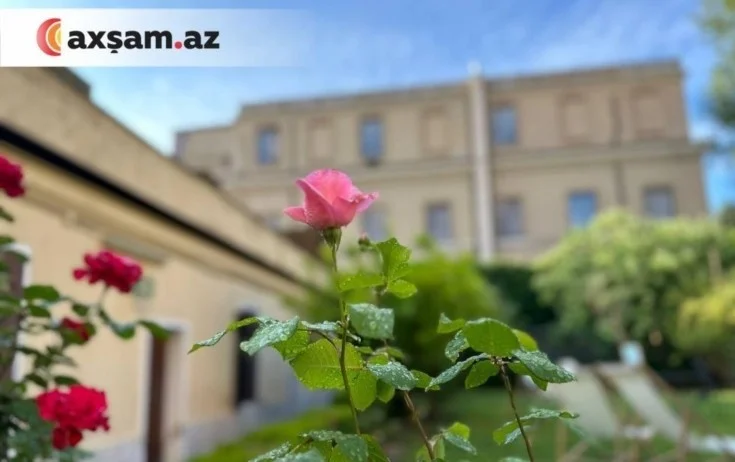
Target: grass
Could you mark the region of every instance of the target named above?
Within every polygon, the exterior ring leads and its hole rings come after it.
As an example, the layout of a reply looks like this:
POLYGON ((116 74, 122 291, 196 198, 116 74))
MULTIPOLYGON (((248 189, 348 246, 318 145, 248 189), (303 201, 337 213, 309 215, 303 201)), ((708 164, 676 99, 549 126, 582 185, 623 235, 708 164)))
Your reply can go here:
MULTIPOLYGON (((512 455, 528 459, 521 439, 507 446, 498 446, 492 439, 492 431, 514 417, 506 396, 502 390, 482 389, 461 393, 443 403, 440 420, 448 425, 454 421, 460 421, 470 426, 472 430, 471 440, 478 450, 478 456, 470 456, 448 447, 447 460, 465 460, 469 462, 493 462, 512 455)), ((310 412, 288 422, 267 426, 244 437, 239 441, 222 447, 210 455, 198 458, 195 462, 238 462, 245 461, 279 445, 285 441, 295 439, 299 434, 312 429, 339 429, 349 432, 350 412, 344 407, 334 407, 310 412)), ((735 434, 735 390, 717 392, 705 400, 699 400, 695 395, 689 394, 677 396, 693 403, 697 411, 714 430, 724 433, 735 434)), ((370 425, 367 413, 364 422, 376 429, 375 433, 390 451, 392 459, 397 462, 413 462, 415 452, 422 444, 413 427, 406 422, 380 422, 370 425)), ((554 462, 556 453, 557 423, 544 423, 530 432, 536 462, 554 462)), ((533 407, 553 407, 539 400, 536 395, 527 395, 519 393, 516 401, 522 413, 533 407)), ((588 460, 611 460, 612 444, 596 444, 587 452, 588 460)), ((641 460, 674 448, 665 440, 656 440, 641 458, 641 460)), ((712 455, 706 456, 691 455, 686 462, 696 462, 713 459, 712 455)), ((575 433, 570 433, 567 448, 579 440, 575 433)), ((615 401, 621 412, 625 412, 622 402, 615 401)))

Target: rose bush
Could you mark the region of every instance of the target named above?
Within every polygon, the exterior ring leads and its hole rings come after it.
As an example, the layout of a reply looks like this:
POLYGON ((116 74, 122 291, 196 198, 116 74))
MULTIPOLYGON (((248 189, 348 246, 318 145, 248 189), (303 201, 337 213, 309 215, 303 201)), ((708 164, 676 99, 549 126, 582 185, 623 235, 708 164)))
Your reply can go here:
MULTIPOLYGON (((0 293, 0 427, 0 460, 22 461, 51 460, 77 460, 85 455, 76 449, 83 439, 85 432, 106 431, 111 427, 107 413, 107 399, 104 392, 81 384, 72 376, 56 373, 58 367, 71 368, 76 364, 68 354, 69 347, 82 347, 92 342, 99 326, 106 327, 123 339, 133 338, 138 325, 147 328, 155 335, 166 336, 165 330, 151 322, 118 323, 104 309, 105 296, 111 288, 124 293, 130 292, 142 276, 142 268, 137 262, 104 249, 96 254, 86 254, 83 266, 72 270, 73 278, 101 285, 101 294, 96 302, 88 303, 62 295, 56 288, 46 285, 25 286, 21 293, 14 293, 7 283, 0 293), (30 359, 30 367, 18 377, 13 375, 13 364, 18 354, 30 359), (70 308, 75 317, 57 315, 65 306, 70 308), (41 335, 45 337, 43 342, 32 340, 41 335)), ((0 155, 0 188, 9 198, 17 198, 25 193, 23 168, 0 155)), ((13 251, 14 238, 0 235, 0 253, 4 260, 0 270, 9 280, 11 263, 25 260, 25 256, 13 251)), ((0 218, 13 222, 13 216, 0 205, 0 218)))
POLYGON ((470 429, 461 422, 455 422, 433 435, 428 434, 420 419, 412 398, 414 391, 432 392, 456 378, 464 371, 470 371, 464 381, 466 389, 480 386, 493 376, 499 375, 506 387, 515 418, 484 438, 491 437, 499 444, 507 444, 519 438, 524 440, 530 462, 535 459, 527 432, 541 420, 576 417, 567 411, 537 410, 524 417, 518 414, 509 377, 511 372, 529 377, 543 391, 549 383, 564 383, 574 380, 573 375, 551 362, 527 333, 516 330, 493 318, 453 319, 442 313, 435 319, 437 334, 452 334, 443 352, 453 365, 433 377, 424 372, 407 368, 401 361, 403 353, 391 345, 396 317, 392 309, 384 306, 386 294, 403 299, 414 296, 417 288, 408 280, 411 251, 393 238, 380 242, 372 242, 363 235, 358 242, 363 251, 374 257, 374 268, 363 269, 357 273, 340 273, 337 258, 342 238, 342 229, 379 197, 377 193, 363 194, 345 173, 329 169, 314 172, 296 182, 305 195, 303 206, 286 208, 286 215, 319 231, 330 251, 340 314, 338 321, 307 322, 296 317, 286 321, 263 317, 246 318, 233 323, 211 337, 193 345, 190 352, 215 345, 227 334, 245 326, 257 324, 257 329, 250 339, 241 343, 240 349, 251 356, 266 347, 273 347, 293 369, 297 377, 307 388, 344 391, 353 416, 354 434, 348 434, 330 430, 314 429, 256 458, 250 462, 326 461, 381 462, 389 460, 376 438, 361 431, 358 415, 378 400, 386 402, 398 395, 403 400, 424 443, 415 456, 417 461, 446 461, 445 445, 449 444, 474 455, 476 451, 470 440, 470 429), (370 288, 371 296, 361 302, 346 298, 344 294, 370 288))

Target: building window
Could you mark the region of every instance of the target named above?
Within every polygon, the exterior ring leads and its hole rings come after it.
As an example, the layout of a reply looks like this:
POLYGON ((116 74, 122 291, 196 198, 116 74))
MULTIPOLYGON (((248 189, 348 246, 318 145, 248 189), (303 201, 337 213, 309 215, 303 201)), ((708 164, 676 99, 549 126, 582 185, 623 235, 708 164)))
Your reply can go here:
POLYGON ((644 204, 645 214, 649 217, 656 219, 672 218, 675 214, 675 201, 673 191, 670 187, 661 186, 659 187, 650 187, 645 189, 644 194, 644 204))
POLYGON ((509 199, 504 199, 499 202, 497 211, 498 217, 498 232, 500 237, 518 237, 523 235, 522 204, 521 200, 518 198, 507 198, 509 199))
POLYGON ((515 108, 511 106, 495 107, 492 112, 492 129, 493 143, 497 145, 513 145, 517 143, 517 116, 515 108))
POLYGON ((586 226, 594 217, 597 211, 597 197, 595 193, 591 191, 581 191, 570 194, 568 201, 568 218, 570 226, 574 228, 578 228, 586 226))
POLYGON ((387 239, 387 226, 385 213, 382 209, 374 205, 362 213, 362 231, 367 234, 370 239, 376 241, 382 241, 387 239))
POLYGON ((426 221, 427 232, 433 239, 440 243, 446 243, 452 241, 453 237, 452 217, 450 204, 446 203, 435 203, 427 205, 427 223, 426 221))
POLYGON ((258 134, 257 147, 258 163, 262 165, 268 165, 276 163, 278 155, 278 132, 275 128, 269 127, 260 130, 258 134))
POLYGON ((361 126, 360 140, 361 144, 361 153, 363 157, 368 164, 378 164, 383 154, 383 125, 381 120, 376 117, 370 117, 363 120, 361 126))

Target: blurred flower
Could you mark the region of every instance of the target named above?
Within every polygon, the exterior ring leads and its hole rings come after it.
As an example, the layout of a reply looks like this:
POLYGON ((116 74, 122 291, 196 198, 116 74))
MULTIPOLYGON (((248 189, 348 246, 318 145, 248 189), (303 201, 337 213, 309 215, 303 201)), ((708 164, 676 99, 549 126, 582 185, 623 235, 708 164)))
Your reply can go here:
POLYGON ((104 282, 107 286, 117 288, 120 292, 129 293, 142 276, 142 268, 135 260, 121 256, 107 250, 103 250, 95 254, 86 254, 84 257, 85 267, 74 269, 73 275, 76 280, 81 280, 86 278, 90 284, 94 284, 100 281, 104 282))
POLYGON ((61 327, 62 331, 66 333, 70 333, 75 336, 79 339, 80 343, 86 343, 90 339, 92 335, 92 331, 86 323, 77 321, 67 317, 64 317, 61 322, 61 327))
POLYGON ((349 225, 357 214, 367 209, 378 197, 378 193, 363 193, 354 186, 349 176, 343 172, 332 169, 323 169, 312 172, 304 178, 296 181, 297 186, 304 192, 304 204, 299 207, 289 207, 284 210, 285 214, 296 221, 302 222, 317 230, 322 231, 328 229, 339 228, 349 225))
POLYGON ((25 190, 22 184, 23 178, 23 171, 21 166, 10 161, 0 154, 0 189, 4 190, 9 197, 17 197, 24 194, 25 190))
POLYGON ((52 436, 52 445, 59 450, 77 446, 82 439, 82 430, 95 431, 100 430, 109 431, 109 420, 106 414, 107 410, 107 400, 104 392, 80 385, 72 385, 67 392, 56 389, 37 395, 36 404, 41 418, 55 424, 52 436))

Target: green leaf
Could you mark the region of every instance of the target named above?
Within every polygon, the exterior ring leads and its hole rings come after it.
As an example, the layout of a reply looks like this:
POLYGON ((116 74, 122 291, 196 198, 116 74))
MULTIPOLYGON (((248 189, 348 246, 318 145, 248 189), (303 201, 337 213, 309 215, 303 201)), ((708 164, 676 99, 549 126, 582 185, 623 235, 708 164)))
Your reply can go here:
POLYGON ((277 350, 285 361, 289 361, 297 356, 308 346, 310 339, 310 335, 308 331, 302 330, 297 330, 289 339, 284 341, 273 344, 273 348, 277 350))
POLYGON ((520 343, 512 329, 505 324, 494 319, 486 318, 485 319, 475 320, 467 322, 462 330, 468 342, 470 347, 479 352, 487 353, 489 355, 497 357, 508 357, 512 355, 514 351, 520 347, 520 343))
POLYGON ((359 272, 354 274, 340 274, 337 278, 337 286, 341 293, 353 290, 370 288, 380 286, 384 284, 384 280, 382 274, 363 272, 359 272))
MULTIPOLYGON (((578 414, 572 413, 567 411, 563 411, 544 409, 537 409, 520 418, 522 424, 525 428, 529 423, 540 420, 555 419, 573 419, 578 417, 578 414)), ((517 439, 521 434, 517 421, 515 419, 505 423, 505 424, 493 432, 493 438, 498 445, 506 445, 517 439)))
POLYGON ((426 389, 428 390, 430 387, 448 382, 455 378, 458 374, 480 360, 487 359, 486 353, 468 358, 465 360, 457 363, 452 366, 441 373, 436 377, 432 379, 429 385, 426 389))
POLYGON ((337 449, 345 456, 348 461, 355 462, 368 462, 369 450, 367 442, 357 435, 344 435, 337 439, 335 449, 337 449))
POLYGON ((445 356, 453 362, 457 360, 462 352, 468 348, 469 348, 469 344, 463 332, 459 330, 455 335, 447 344, 445 348, 445 356))
POLYGON ((369 462, 391 462, 388 458, 380 445, 371 435, 362 435, 363 441, 364 439, 366 443, 368 448, 368 458, 369 462))
POLYGON ((72 306, 72 311, 76 314, 81 317, 86 317, 90 309, 89 306, 79 303, 74 303, 72 306))
POLYGON ((306 328, 313 331, 324 333, 324 334, 341 332, 341 328, 337 322, 328 321, 324 321, 319 323, 313 323, 302 321, 302 325, 306 328))
POLYGON ((532 336, 525 332, 517 329, 512 329, 518 339, 521 346, 524 350, 531 351, 536 351, 539 349, 536 340, 532 336))
POLYGON ((445 333, 451 333, 461 329, 465 325, 466 321, 460 318, 461 319, 452 320, 443 313, 440 314, 438 327, 437 332, 442 334, 445 333))
POLYGON ((45 318, 50 318, 51 314, 47 307, 35 303, 31 303, 33 304, 28 305, 28 309, 31 316, 45 318))
POLYGON ((408 274, 410 269, 408 263, 410 259, 411 253, 410 249, 402 245, 394 238, 389 239, 375 244, 382 257, 383 266, 382 271, 388 281, 393 281, 401 278, 408 274))
POLYGON ((1 207, 0 207, 0 219, 2 219, 9 222, 14 222, 14 218, 5 208, 1 207))
POLYGON ((412 374, 413 374, 417 381, 417 387, 432 391, 434 390, 438 390, 441 388, 437 385, 430 386, 432 379, 432 377, 426 373, 418 370, 411 370, 412 374))
POLYGON ((292 337, 296 331, 300 322, 299 317, 295 317, 290 320, 283 322, 274 322, 261 325, 249 340, 241 342, 240 349, 251 356, 266 347, 280 342, 284 342, 292 337))
POLYGON ((54 377, 54 383, 59 386, 65 386, 74 385, 79 383, 79 381, 73 377, 61 375, 54 377))
POLYGON ((384 403, 387 403, 391 401, 395 395, 395 387, 391 385, 386 383, 381 380, 377 384, 377 396, 380 401, 384 403))
POLYGON ((108 325, 113 332, 120 338, 126 340, 133 338, 135 334, 137 323, 118 323, 114 321, 110 320, 108 323, 108 325))
POLYGON ((457 422, 456 422, 442 433, 442 437, 448 442, 458 448, 473 455, 477 454, 477 451, 473 445, 469 442, 470 434, 470 429, 467 425, 457 422))
POLYGON ((482 361, 473 365, 465 380, 465 388, 468 389, 474 388, 482 385, 491 377, 495 375, 499 372, 500 368, 490 361, 482 361))
POLYGON ((403 299, 408 298, 412 296, 417 292, 417 288, 414 284, 402 279, 398 279, 390 282, 387 287, 387 291, 392 294, 399 298, 403 299))
POLYGON ((394 325, 394 313, 392 309, 384 308, 379 308, 370 304, 365 303, 363 304, 355 304, 349 305, 349 309, 350 321, 356 332, 363 337, 374 339, 388 339, 392 337, 394 325))
POLYGON ((538 351, 530 352, 522 350, 514 350, 513 355, 536 377, 549 383, 567 383, 575 380, 575 376, 570 372, 558 366, 551 361, 545 353, 538 351))
POLYGON ((154 338, 165 340, 171 335, 171 331, 160 325, 154 322, 146 320, 142 320, 137 323, 141 326, 147 329, 154 338))
POLYGON ((464 424, 459 422, 454 422, 449 428, 445 430, 445 433, 451 433, 460 437, 469 440, 471 431, 468 426, 464 424))
POLYGON ((292 446, 291 444, 287 442, 276 448, 261 455, 249 460, 249 462, 268 462, 274 459, 276 459, 285 455, 291 450, 292 446))
POLYGON ((25 375, 25 380, 30 381, 39 386, 39 387, 46 388, 48 384, 46 379, 43 378, 37 374, 33 373, 32 373, 25 375))
POLYGON ((32 285, 24 288, 24 295, 23 295, 26 300, 42 300, 48 302, 55 302, 60 300, 61 296, 59 292, 52 286, 48 285, 32 285))
POLYGON ((362 352, 367 354, 382 355, 387 355, 387 356, 399 359, 405 359, 406 355, 402 351, 397 348, 390 346, 385 346, 387 347, 382 347, 374 351, 370 350, 365 352, 358 348, 362 352))
POLYGON ((216 345, 225 335, 238 329, 261 321, 263 320, 256 317, 249 317, 232 323, 224 330, 218 332, 208 339, 195 343, 191 348, 188 353, 192 353, 203 347, 210 347, 216 345))
MULTIPOLYGON (((345 388, 341 372, 338 352, 328 340, 321 339, 309 345, 309 346, 291 361, 291 365, 299 380, 309 389, 328 389, 341 390, 345 388)), ((347 344, 345 363, 348 372, 355 373, 359 372, 362 367, 362 359, 360 354, 351 344, 347 344)))
POLYGON ((325 462, 324 458, 318 450, 313 448, 305 452, 292 454, 289 454, 275 460, 275 462, 325 462))
POLYGON ((413 374, 401 363, 395 361, 391 361, 386 364, 375 364, 369 363, 367 367, 377 378, 398 389, 406 391, 416 388, 417 380, 413 374))
POLYGON ((535 376, 526 366, 521 363, 510 363, 509 368, 515 373, 519 375, 529 376, 538 388, 544 391, 546 391, 548 387, 548 382, 541 379, 535 376))
MULTIPOLYGON (((358 411, 364 411, 373 404, 377 396, 378 379, 366 369, 361 368, 358 370, 347 373, 354 405, 358 411)), ((353 348, 348 347, 348 355, 357 351, 353 348)))

